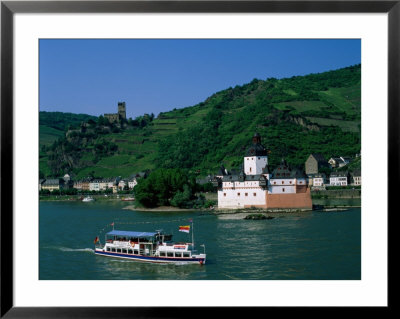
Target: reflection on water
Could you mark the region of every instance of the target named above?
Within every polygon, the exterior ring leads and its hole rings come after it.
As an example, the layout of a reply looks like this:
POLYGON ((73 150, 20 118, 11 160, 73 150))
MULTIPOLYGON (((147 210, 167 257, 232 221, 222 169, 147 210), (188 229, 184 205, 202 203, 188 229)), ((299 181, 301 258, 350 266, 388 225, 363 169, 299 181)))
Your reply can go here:
POLYGON ((93 203, 89 206, 81 203, 44 203, 40 204, 40 264, 39 270, 40 279, 78 279, 135 280, 139 279, 190 280, 207 280, 290 279, 361 279, 361 209, 350 209, 345 212, 315 212, 275 215, 275 218, 266 220, 245 220, 227 216, 217 216, 202 212, 137 212, 124 210, 122 204, 93 203), (178 231, 178 227, 187 223, 189 219, 194 219, 195 245, 202 251, 199 245, 205 243, 208 262, 204 265, 150 264, 95 255, 93 251, 93 240, 102 230, 102 236, 112 229, 110 225, 114 220, 116 229, 143 231, 152 231, 160 229, 174 234, 174 241, 190 241, 192 236, 178 231))

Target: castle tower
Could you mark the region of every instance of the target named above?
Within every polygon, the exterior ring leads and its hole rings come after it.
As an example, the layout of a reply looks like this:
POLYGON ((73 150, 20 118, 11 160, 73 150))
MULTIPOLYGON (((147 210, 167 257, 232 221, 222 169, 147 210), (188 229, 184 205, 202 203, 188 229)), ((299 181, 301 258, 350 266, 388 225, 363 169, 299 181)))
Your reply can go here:
POLYGON ((118 112, 120 121, 122 119, 126 120, 126 106, 125 102, 118 102, 118 112))
POLYGON ((244 173, 247 175, 255 175, 262 174, 264 169, 268 164, 268 152, 266 148, 261 144, 261 137, 259 133, 255 133, 252 139, 252 144, 247 150, 244 159, 244 173))

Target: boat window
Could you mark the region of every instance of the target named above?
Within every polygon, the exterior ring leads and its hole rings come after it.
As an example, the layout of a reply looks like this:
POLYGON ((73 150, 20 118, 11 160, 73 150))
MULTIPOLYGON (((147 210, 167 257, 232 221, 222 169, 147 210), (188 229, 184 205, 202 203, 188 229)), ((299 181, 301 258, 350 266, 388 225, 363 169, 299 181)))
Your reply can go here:
POLYGON ((110 251, 110 247, 107 247, 107 251, 110 251))
POLYGON ((116 251, 115 248, 112 248, 112 252, 115 252, 116 251))
POLYGON ((190 253, 188 252, 184 252, 183 255, 183 257, 190 257, 190 253))
POLYGON ((126 249, 122 249, 122 253, 126 254, 127 252, 127 250, 126 249))
POLYGON ((133 252, 130 248, 128 251, 128 254, 132 254, 133 252))
POLYGON ((174 257, 174 256, 173 252, 167 252, 167 257, 174 257))
POLYGON ((139 252, 138 250, 134 250, 134 254, 136 255, 140 253, 139 252))
POLYGON ((160 252, 160 257, 165 257, 166 255, 166 253, 164 252, 160 252))
POLYGON ((182 253, 180 252, 175 252, 175 257, 182 257, 182 253))
POLYGON ((121 253, 121 249, 117 248, 117 253, 121 253))

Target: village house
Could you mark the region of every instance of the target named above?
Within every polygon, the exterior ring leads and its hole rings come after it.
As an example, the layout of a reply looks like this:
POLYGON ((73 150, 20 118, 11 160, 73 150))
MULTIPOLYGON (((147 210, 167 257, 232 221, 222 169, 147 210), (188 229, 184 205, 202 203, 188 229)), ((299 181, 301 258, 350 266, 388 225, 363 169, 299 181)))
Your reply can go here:
POLYGON ((128 181, 125 179, 120 179, 118 183, 118 190, 124 190, 126 185, 127 188, 128 186, 128 181))
POLYGON ((47 179, 39 179, 39 191, 42 189, 42 185, 45 181, 47 179))
POLYGON ((90 181, 93 179, 91 178, 85 178, 81 180, 76 180, 73 182, 73 186, 75 189, 85 191, 89 191, 90 189, 90 181))
POLYGON ((352 184, 355 186, 361 186, 361 170, 356 170, 351 174, 352 180, 352 184))
POLYGON ((325 187, 327 183, 327 179, 325 174, 323 173, 319 173, 321 174, 314 174, 312 177, 312 184, 313 188, 325 188, 325 187))
POLYGON ((104 191, 109 189, 113 189, 114 185, 116 185, 116 178, 104 178, 106 179, 101 179, 99 183, 99 189, 100 191, 104 191))
POLYGON ((317 153, 313 153, 312 155, 311 153, 305 163, 305 172, 307 175, 314 174, 318 174, 321 167, 329 167, 329 163, 327 162, 322 154, 317 153))
POLYGON ((138 183, 137 180, 136 176, 132 177, 131 177, 127 180, 128 182, 128 187, 129 189, 133 189, 137 184, 138 183))
POLYGON ((348 157, 331 157, 328 162, 331 166, 333 168, 339 168, 344 166, 350 163, 351 159, 348 157))
POLYGON ((330 174, 330 185, 328 186, 348 186, 348 172, 334 172, 330 174))
POLYGON ((345 165, 349 164, 352 160, 350 157, 340 157, 341 159, 345 164, 345 165))
POLYGON ((220 178, 224 178, 222 177, 225 176, 229 174, 229 173, 225 167, 223 166, 225 165, 221 165, 220 169, 219 170, 216 175, 216 177, 220 178))
POLYGON ((100 191, 100 185, 101 179, 93 179, 93 180, 89 182, 89 190, 92 191, 98 191, 96 192, 100 191))
POLYGON ((75 180, 73 183, 73 188, 74 188, 78 190, 82 190, 82 180, 75 180))
POLYGON ((222 169, 222 177, 216 176, 213 181, 213 185, 218 187, 218 208, 238 208, 255 207, 277 209, 283 208, 312 209, 312 204, 310 190, 307 185, 307 180, 305 174, 301 171, 297 169, 291 169, 283 159, 281 163, 271 174, 268 164, 268 151, 261 143, 261 137, 257 132, 252 139, 252 144, 247 150, 244 157, 242 168, 240 172, 229 172, 222 169))
POLYGON ((148 173, 146 172, 138 172, 140 173, 133 174, 127 179, 126 180, 127 184, 128 182, 128 188, 130 189, 132 189, 138 184, 138 180, 142 178, 146 178, 148 173))
POLYGON ((207 175, 206 177, 202 178, 197 178, 196 181, 197 184, 202 185, 209 183, 212 183, 212 180, 216 177, 212 175, 207 175))
POLYGON ((69 174, 65 174, 63 178, 64 182, 64 189, 72 189, 74 185, 74 183, 69 174))
POLYGON ((64 188, 64 180, 60 178, 56 178, 58 179, 46 179, 43 183, 41 189, 44 190, 48 190, 51 192, 54 190, 60 190, 64 188))

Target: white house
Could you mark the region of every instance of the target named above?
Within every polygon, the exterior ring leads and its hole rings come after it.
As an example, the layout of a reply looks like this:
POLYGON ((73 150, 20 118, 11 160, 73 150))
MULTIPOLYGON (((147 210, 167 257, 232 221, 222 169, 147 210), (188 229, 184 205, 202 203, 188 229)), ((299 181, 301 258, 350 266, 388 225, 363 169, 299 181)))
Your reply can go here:
POLYGON ((312 177, 312 183, 313 187, 320 188, 325 187, 325 186, 327 182, 326 175, 323 173, 319 174, 314 174, 312 177))
POLYGON ((133 189, 137 184, 138 183, 136 177, 134 177, 128 180, 128 185, 129 189, 133 189))
POLYGON ((333 168, 339 168, 344 166, 350 163, 351 162, 351 158, 347 157, 331 157, 328 162, 331 166, 333 168))
POLYGON ((126 185, 127 187, 128 185, 128 184, 127 180, 123 179, 121 179, 120 181, 119 179, 118 185, 118 189, 120 190, 124 190, 126 185))
POLYGON ((347 186, 348 184, 348 173, 346 172, 335 172, 330 174, 330 186, 347 186))
POLYGON ((100 186, 101 180, 97 179, 93 179, 95 180, 90 181, 89 186, 89 190, 92 191, 100 191, 100 186))
POLYGON ((100 191, 104 191, 108 189, 113 189, 113 187, 115 183, 115 178, 107 178, 99 181, 99 189, 100 191))
POLYGON ((357 170, 352 173, 352 180, 353 178, 352 184, 356 186, 361 186, 361 170, 357 170))

